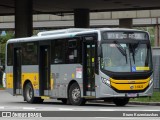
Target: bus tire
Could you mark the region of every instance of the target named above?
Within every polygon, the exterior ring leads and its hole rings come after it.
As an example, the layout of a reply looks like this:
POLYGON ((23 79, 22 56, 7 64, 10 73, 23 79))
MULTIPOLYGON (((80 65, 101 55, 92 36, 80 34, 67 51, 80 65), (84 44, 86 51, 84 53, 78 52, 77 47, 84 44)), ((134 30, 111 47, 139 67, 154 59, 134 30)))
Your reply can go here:
POLYGON ((44 99, 42 99, 39 97, 35 97, 36 101, 35 99, 35 103, 43 103, 44 99))
POLYGON ((114 98, 113 101, 116 106, 124 106, 129 102, 129 98, 114 98))
POLYGON ((76 83, 74 83, 70 86, 69 91, 69 100, 72 105, 84 105, 86 101, 85 99, 81 98, 81 91, 79 85, 76 83))
POLYGON ((61 100, 63 104, 67 104, 67 100, 68 99, 65 98, 61 99, 61 100))
POLYGON ((24 96, 25 100, 29 103, 42 103, 43 101, 44 100, 39 97, 34 97, 34 90, 32 84, 30 82, 26 84, 24 90, 24 96))

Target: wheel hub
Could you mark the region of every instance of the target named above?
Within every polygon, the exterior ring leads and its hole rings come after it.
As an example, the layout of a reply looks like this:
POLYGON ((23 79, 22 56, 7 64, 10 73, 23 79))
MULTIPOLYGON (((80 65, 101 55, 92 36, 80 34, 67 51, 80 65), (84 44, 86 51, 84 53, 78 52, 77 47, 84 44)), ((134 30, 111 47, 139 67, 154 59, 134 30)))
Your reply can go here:
POLYGON ((76 88, 72 91, 72 97, 74 101, 78 101, 80 98, 80 89, 76 88))
POLYGON ((27 98, 30 99, 32 98, 33 92, 32 94, 32 89, 29 87, 28 86, 27 93, 27 98))

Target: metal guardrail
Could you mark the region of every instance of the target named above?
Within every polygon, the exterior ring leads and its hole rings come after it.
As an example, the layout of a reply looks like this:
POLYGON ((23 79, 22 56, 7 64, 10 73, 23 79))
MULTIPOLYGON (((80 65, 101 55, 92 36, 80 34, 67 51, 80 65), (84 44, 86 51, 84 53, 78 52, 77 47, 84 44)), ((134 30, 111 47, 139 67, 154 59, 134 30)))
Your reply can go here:
POLYGON ((156 47, 152 48, 153 63, 153 68, 154 72, 153 76, 154 82, 154 91, 160 91, 160 47, 156 47))

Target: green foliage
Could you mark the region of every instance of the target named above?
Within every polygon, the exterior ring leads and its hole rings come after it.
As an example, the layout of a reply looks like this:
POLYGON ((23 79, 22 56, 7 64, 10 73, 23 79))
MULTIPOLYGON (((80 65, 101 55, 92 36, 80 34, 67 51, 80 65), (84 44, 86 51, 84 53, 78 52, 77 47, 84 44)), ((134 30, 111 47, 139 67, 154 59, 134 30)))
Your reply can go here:
POLYGON ((14 37, 13 33, 8 33, 4 36, 0 36, 0 42, 1 44, 5 44, 7 41, 8 40, 14 37))
POLYGON ((155 32, 155 28, 153 27, 135 27, 135 29, 137 29, 141 30, 146 31, 150 34, 151 46, 154 46, 155 32))
POLYGON ((8 33, 4 36, 0 36, 0 55, 1 65, 4 65, 5 63, 5 54, 6 42, 10 39, 14 37, 14 34, 9 32, 10 33, 8 33))
POLYGON ((2 84, 1 86, 0 84, 0 89, 3 88, 2 84))
POLYGON ((152 97, 138 98, 130 99, 130 101, 141 102, 159 102, 160 100, 160 92, 154 92, 152 96, 152 97))

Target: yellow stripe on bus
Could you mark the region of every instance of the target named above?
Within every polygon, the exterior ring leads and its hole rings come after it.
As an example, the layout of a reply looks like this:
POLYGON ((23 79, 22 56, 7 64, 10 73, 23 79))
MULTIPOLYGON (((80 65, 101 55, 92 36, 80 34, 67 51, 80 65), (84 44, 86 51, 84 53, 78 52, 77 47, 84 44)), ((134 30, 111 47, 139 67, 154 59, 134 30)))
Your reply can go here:
POLYGON ((146 88, 149 84, 150 78, 137 80, 115 80, 111 78, 110 81, 111 79, 111 86, 116 89, 119 90, 142 90, 146 88))
POLYGON ((146 88, 149 84, 150 83, 138 84, 119 84, 111 83, 111 86, 117 89, 118 90, 142 90, 146 88))
POLYGON ((22 79, 21 77, 22 81, 22 88, 26 80, 30 80, 32 84, 34 89, 39 89, 39 73, 22 73, 22 79))
POLYGON ((148 67, 136 67, 136 70, 142 71, 145 70, 150 70, 150 68, 148 67))
POLYGON ((150 81, 150 77, 146 79, 142 79, 134 80, 135 79, 129 80, 118 80, 111 78, 110 79, 111 83, 121 84, 125 84, 123 83, 128 84, 126 83, 131 84, 132 83, 133 84, 144 83, 148 83, 150 81))
POLYGON ((7 73, 6 76, 6 88, 13 88, 13 73, 7 73))
POLYGON ((41 99, 50 99, 50 97, 46 96, 41 96, 41 99))
MULTIPOLYGON (((21 80, 22 85, 21 83, 21 88, 23 88, 23 86, 26 80, 30 80, 32 84, 34 89, 39 89, 39 73, 23 73, 21 74, 21 78, 22 82, 21 80)), ((13 90, 13 73, 7 73, 6 76, 6 86, 7 84, 6 88, 12 88, 13 90)), ((54 84, 54 80, 52 76, 51 76, 50 80, 51 84, 51 89, 53 89, 54 84)))

